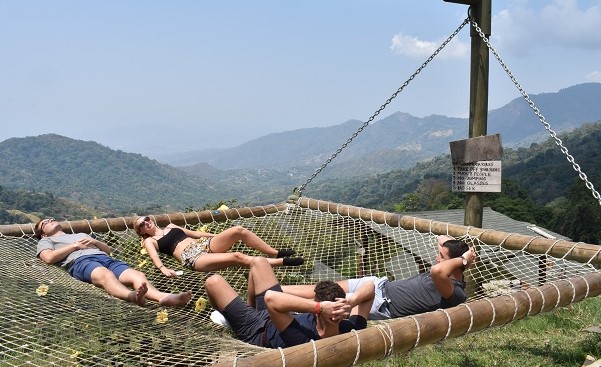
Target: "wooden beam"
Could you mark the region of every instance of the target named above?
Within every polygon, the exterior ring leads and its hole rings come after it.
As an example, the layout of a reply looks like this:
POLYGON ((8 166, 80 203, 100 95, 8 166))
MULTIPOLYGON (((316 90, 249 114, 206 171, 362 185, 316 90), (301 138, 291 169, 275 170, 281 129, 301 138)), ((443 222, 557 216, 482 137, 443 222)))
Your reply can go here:
POLYGON ((382 358, 388 355, 404 353, 418 346, 433 344, 443 340, 448 337, 456 337, 493 327, 501 326, 513 321, 544 312, 601 294, 601 273, 595 272, 581 277, 559 281, 536 288, 517 291, 509 295, 503 295, 459 305, 455 307, 392 320, 386 323, 382 322, 357 333, 348 333, 319 340, 313 343, 307 343, 280 350, 269 350, 254 356, 238 359, 235 363, 231 361, 214 364, 213 367, 230 367, 234 365, 238 367, 264 366, 308 367, 315 366, 344 367, 351 365, 356 360, 357 364, 382 358))
POLYGON ((459 4, 470 5, 470 6, 475 5, 483 0, 443 0, 446 2, 455 3, 459 4))
MULTIPOLYGON (((181 226, 188 225, 194 225, 200 223, 220 222, 247 217, 259 217, 285 210, 287 208, 286 204, 281 203, 276 205, 253 207, 235 208, 224 210, 208 210, 197 212, 176 213, 157 215, 151 215, 158 225, 163 226, 173 223, 181 226)), ((109 230, 120 231, 133 228, 134 222, 138 216, 111 218, 59 222, 66 233, 77 233, 108 232, 109 230)), ((29 236, 34 234, 34 223, 26 224, 0 225, 0 234, 6 236, 29 236)))

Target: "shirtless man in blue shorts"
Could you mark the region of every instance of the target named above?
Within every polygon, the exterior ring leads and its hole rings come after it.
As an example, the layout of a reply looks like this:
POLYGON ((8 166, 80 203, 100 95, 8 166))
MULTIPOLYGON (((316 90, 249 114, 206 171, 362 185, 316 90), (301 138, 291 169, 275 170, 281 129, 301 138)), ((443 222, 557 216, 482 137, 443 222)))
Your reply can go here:
POLYGON ((46 218, 36 223, 34 228, 36 236, 39 240, 37 247, 37 256, 47 264, 56 264, 66 269, 70 275, 77 279, 104 289, 107 293, 117 298, 143 306, 147 298, 157 302, 163 306, 179 306, 187 304, 191 298, 191 292, 183 292, 178 294, 164 293, 159 291, 151 284, 143 273, 131 268, 124 262, 110 257, 111 249, 107 244, 82 233, 68 234, 63 231, 61 225, 52 218, 46 218))
POLYGON ((374 295, 374 284, 369 282, 360 286, 352 296, 347 297, 344 291, 337 283, 329 281, 319 282, 314 288, 314 297, 310 299, 284 293, 267 259, 262 257, 255 257, 251 263, 248 281, 248 299, 246 304, 221 275, 213 275, 206 280, 205 285, 212 306, 225 317, 237 338, 247 343, 270 348, 288 347, 348 332, 366 328, 367 319, 374 295))

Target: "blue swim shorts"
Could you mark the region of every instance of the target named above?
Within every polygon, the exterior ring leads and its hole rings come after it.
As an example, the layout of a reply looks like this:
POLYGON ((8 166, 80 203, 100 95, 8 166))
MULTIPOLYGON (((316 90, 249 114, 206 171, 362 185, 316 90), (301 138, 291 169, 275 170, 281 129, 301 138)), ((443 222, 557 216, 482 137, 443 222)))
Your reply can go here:
POLYGON ((98 254, 96 255, 88 255, 80 257, 73 261, 68 271, 71 276, 81 281, 92 283, 91 274, 93 270, 99 267, 104 267, 111 271, 116 276, 117 280, 125 270, 130 269, 130 266, 126 263, 122 261, 114 259, 107 255, 98 254))

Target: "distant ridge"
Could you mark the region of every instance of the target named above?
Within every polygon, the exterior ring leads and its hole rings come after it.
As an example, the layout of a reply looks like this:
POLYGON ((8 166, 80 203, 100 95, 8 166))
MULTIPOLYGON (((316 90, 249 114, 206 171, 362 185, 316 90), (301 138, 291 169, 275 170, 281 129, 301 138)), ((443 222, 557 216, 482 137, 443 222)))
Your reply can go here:
MULTIPOLYGON (((347 172, 351 177, 368 169, 370 173, 384 172, 396 168, 407 168, 419 161, 449 152, 449 141, 467 138, 468 131, 468 119, 454 118, 438 115, 432 115, 421 118, 400 112, 396 112, 371 124, 337 157, 332 166, 341 165, 340 172, 347 172), (362 166, 360 170, 347 170, 359 159, 369 161, 369 166, 362 166)), ((284 170, 295 167, 313 170, 318 167, 355 132, 362 122, 357 120, 351 120, 341 124, 323 128, 308 128, 267 135, 247 142, 234 148, 192 152, 171 157, 169 163, 182 166, 203 162, 220 169, 262 168, 284 170)), ((601 83, 585 83, 566 88, 554 93, 544 93, 530 96, 556 132, 569 131, 583 124, 601 119, 601 83)), ((488 134, 501 134, 504 147, 527 146, 532 143, 542 141, 549 135, 524 99, 520 97, 500 108, 490 111, 488 121, 488 134)))

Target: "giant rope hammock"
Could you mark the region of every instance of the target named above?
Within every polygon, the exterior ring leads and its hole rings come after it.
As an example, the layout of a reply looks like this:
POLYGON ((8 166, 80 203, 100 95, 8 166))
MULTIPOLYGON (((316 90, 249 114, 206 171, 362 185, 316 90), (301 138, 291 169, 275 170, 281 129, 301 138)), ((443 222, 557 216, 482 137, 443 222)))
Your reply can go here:
MULTIPOLYGON (((193 291, 193 300, 183 308, 164 308, 150 301, 143 308, 111 297, 102 290, 72 278, 62 269, 44 264, 35 256, 37 241, 33 236, 33 224, 0 226, 0 302, 0 365, 13 366, 348 366, 408 351, 416 347, 498 326, 574 303, 601 294, 600 246, 563 240, 476 228, 317 200, 294 194, 284 202, 274 205, 158 215, 151 217, 160 227, 171 223, 215 233, 234 225, 241 225, 255 232, 274 248, 293 248, 307 260, 302 267, 282 267, 274 269, 282 284, 309 284, 324 279, 339 279, 369 275, 388 276, 395 279, 406 278, 427 270, 436 261, 436 235, 447 234, 463 240, 477 249, 477 264, 466 272, 468 301, 456 307, 387 321, 371 322, 367 329, 283 349, 271 350, 250 345, 235 339, 227 329, 208 320, 211 309, 203 288, 204 280, 211 274, 188 271, 175 279, 164 277, 152 264, 133 229, 134 217, 61 222, 66 231, 90 233, 111 246, 116 257, 143 271, 157 288, 165 292, 193 291)), ((400 92, 467 23, 472 23, 535 112, 600 203, 599 195, 505 65, 472 19, 468 18, 396 93, 328 160, 327 164, 400 92)), ((246 268, 230 268, 219 272, 242 294, 246 288, 246 268)), ((182 269, 172 257, 164 257, 163 262, 173 269, 182 269)), ((261 255, 237 243, 233 250, 261 255)), ((300 193, 325 164, 296 193, 300 193)))

